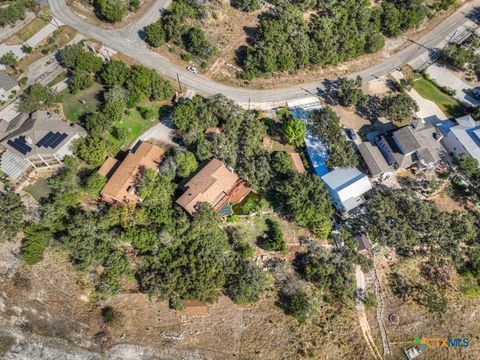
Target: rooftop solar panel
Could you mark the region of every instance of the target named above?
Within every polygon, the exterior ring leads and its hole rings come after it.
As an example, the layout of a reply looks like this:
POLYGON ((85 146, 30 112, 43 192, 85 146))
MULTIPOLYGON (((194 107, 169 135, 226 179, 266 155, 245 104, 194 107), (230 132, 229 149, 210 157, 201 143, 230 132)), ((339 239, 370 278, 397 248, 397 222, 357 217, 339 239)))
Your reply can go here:
POLYGON ((52 149, 59 145, 67 136, 67 134, 63 133, 57 133, 50 141, 49 145, 52 149))
POLYGON ((25 155, 33 149, 31 147, 27 145, 25 136, 21 136, 19 137, 18 137, 12 141, 11 139, 7 141, 7 145, 8 144, 18 151, 24 155, 25 155))
POLYGON ((37 142, 36 146, 39 147, 44 146, 46 142, 48 142, 50 139, 55 133, 54 133, 51 131, 50 131, 38 142, 37 142))

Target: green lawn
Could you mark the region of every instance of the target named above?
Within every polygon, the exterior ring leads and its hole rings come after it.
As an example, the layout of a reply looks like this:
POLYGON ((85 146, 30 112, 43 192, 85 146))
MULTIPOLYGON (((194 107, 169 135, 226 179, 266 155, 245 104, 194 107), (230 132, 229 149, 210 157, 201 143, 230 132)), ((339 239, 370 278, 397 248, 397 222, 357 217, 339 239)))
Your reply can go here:
MULTIPOLYGON (((158 122, 158 117, 148 120, 144 120, 137 109, 128 109, 127 113, 119 123, 114 124, 114 127, 125 130, 127 135, 125 140, 120 140, 116 139, 112 136, 112 141, 120 148, 126 148, 137 138, 144 132, 158 122)), ((139 106, 143 108, 149 108, 154 110, 158 114, 161 105, 159 102, 155 102, 143 101, 139 106)))
POLYGON ((414 81, 413 87, 419 94, 419 95, 428 100, 430 100, 437 104, 442 111, 450 118, 456 118, 465 115, 465 111, 458 101, 449 95, 441 91, 435 84, 428 80, 423 77, 420 77, 414 81))
POLYGON ((63 72, 58 75, 51 81, 46 85, 50 87, 51 87, 59 83, 67 78, 67 73, 65 72, 63 72))
POLYGON ((43 198, 47 198, 49 195, 51 191, 48 185, 48 179, 43 178, 38 180, 34 183, 24 188, 24 191, 28 193, 37 201, 39 201, 43 198))
POLYGON ((78 93, 74 95, 70 93, 68 88, 59 93, 62 97, 62 103, 64 112, 67 119, 73 122, 78 122, 81 116, 87 113, 93 112, 97 111, 97 109, 100 103, 96 97, 103 88, 101 84, 95 82, 91 87, 78 93))
MULTIPOLYGON (((125 140, 117 139, 111 134, 111 139, 118 149, 127 147, 144 132, 158 122, 160 108, 166 102, 151 102, 145 99, 134 109, 128 109, 125 115, 120 122, 112 124, 115 127, 126 132, 125 140), (157 115, 152 119, 143 119, 138 110, 139 107, 153 110, 157 115)), ((62 104, 65 115, 67 119, 73 122, 78 122, 84 114, 98 111, 102 103, 97 99, 103 89, 102 85, 98 83, 94 83, 91 87, 74 95, 69 92, 69 88, 59 93, 62 97, 62 104)))

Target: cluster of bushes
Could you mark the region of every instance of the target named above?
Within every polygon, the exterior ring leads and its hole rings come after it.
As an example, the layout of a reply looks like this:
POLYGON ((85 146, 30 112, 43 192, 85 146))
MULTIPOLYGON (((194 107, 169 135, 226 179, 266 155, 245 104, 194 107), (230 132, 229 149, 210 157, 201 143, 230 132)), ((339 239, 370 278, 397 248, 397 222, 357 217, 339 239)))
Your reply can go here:
POLYGON ((133 11, 137 11, 140 7, 140 0, 94 0, 94 5, 99 16, 109 22, 115 23, 121 21, 128 10, 133 11))
POLYGON ((462 44, 450 44, 443 48, 441 52, 441 60, 445 63, 456 68, 461 69, 471 69, 475 72, 478 78, 480 71, 480 56, 475 54, 476 50, 480 47, 480 39, 476 38, 466 43, 462 44))
POLYGON ((372 240, 395 250, 399 256, 406 258, 417 258, 421 257, 424 262, 421 269, 421 276, 429 284, 425 286, 403 278, 402 276, 393 274, 391 278, 391 284, 395 294, 404 299, 410 298, 432 311, 442 312, 447 305, 444 294, 444 290, 451 278, 452 270, 456 268, 460 274, 473 277, 479 286, 480 263, 478 256, 480 250, 477 239, 478 233, 477 221, 474 214, 449 213, 440 211, 435 204, 419 199, 414 192, 407 190, 399 190, 376 194, 369 204, 367 212, 361 224, 366 228, 372 240))
POLYGON ((8 0, 0 9, 0 26, 2 27, 9 24, 12 24, 21 19, 24 19, 27 10, 33 10, 36 5, 36 0, 8 0))
MULTIPOLYGON (((124 139, 126 135, 116 124, 121 121, 127 109, 136 107, 142 99, 157 100, 162 100, 170 98, 174 95, 174 90, 169 81, 162 79, 158 73, 151 69, 140 65, 134 65, 130 67, 122 61, 114 60, 104 64, 102 59, 83 49, 83 44, 68 45, 59 52, 61 62, 69 71, 71 75, 70 90, 74 94, 91 86, 95 80, 105 85, 106 89, 103 93, 104 102, 101 111, 88 114, 84 120, 89 136, 85 139, 80 140, 77 145, 77 153, 80 158, 89 164, 96 165, 100 164, 107 155, 117 151, 108 134, 117 139, 124 139)), ((146 109, 140 109, 142 117, 150 119, 153 115, 146 109)))
MULTIPOLYGON (((382 1, 381 6, 371 7, 370 1, 346 0, 330 2, 314 1, 289 3, 283 0, 272 1, 276 6, 275 12, 261 18, 254 39, 254 44, 246 49, 242 63, 244 71, 238 75, 245 79, 261 76, 267 76, 279 71, 292 71, 312 65, 331 65, 350 60, 366 53, 376 52, 384 46, 384 36, 397 36, 407 30, 419 25, 425 17, 435 10, 428 7, 427 2, 423 0, 406 1, 400 0, 392 0, 382 1), (318 14, 309 20, 304 19, 303 12, 314 10, 318 14)), ((454 1, 442 1, 442 8, 447 7, 454 1)))
POLYGON ((358 158, 353 148, 349 143, 343 132, 338 115, 329 107, 326 107, 312 112, 309 117, 309 127, 313 134, 324 141, 328 144, 328 152, 329 158, 327 161, 330 167, 341 167, 356 166, 358 163, 358 158))
MULTIPOLYGON (((218 51, 214 45, 208 40, 204 32, 201 28, 193 26, 191 27, 185 24, 188 19, 199 19, 205 9, 202 5, 198 5, 196 2, 188 0, 179 0, 173 2, 171 9, 165 13, 161 20, 160 20, 145 27, 145 39, 148 44, 153 47, 159 47, 168 41, 183 48, 196 59, 202 61, 202 67, 207 67, 209 59, 216 55, 218 51)), ((188 61, 190 57, 185 55, 181 57, 188 61)))

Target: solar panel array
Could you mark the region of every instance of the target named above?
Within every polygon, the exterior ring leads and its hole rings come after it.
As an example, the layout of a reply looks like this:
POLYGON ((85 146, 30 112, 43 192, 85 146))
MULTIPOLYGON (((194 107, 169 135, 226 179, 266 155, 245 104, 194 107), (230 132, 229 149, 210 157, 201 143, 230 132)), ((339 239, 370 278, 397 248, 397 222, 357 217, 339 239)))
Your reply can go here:
POLYGON ((16 138, 12 141, 10 138, 7 142, 7 144, 11 146, 18 151, 24 155, 25 155, 31 151, 32 149, 31 147, 27 145, 25 136, 20 136, 16 138))
POLYGON ((60 144, 67 136, 67 134, 65 133, 54 132, 50 131, 39 141, 37 142, 36 146, 39 147, 45 147, 45 148, 49 147, 53 149, 54 148, 60 144))

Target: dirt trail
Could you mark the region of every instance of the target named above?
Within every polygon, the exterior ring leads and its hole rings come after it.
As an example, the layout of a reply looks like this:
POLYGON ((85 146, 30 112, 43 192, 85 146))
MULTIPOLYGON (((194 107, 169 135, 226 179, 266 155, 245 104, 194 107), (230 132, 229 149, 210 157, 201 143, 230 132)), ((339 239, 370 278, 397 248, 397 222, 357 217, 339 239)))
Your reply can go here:
POLYGON ((365 276, 360 266, 356 265, 356 270, 357 296, 356 304, 357 314, 362 333, 368 347, 372 354, 373 358, 378 359, 383 359, 376 345, 372 335, 366 315, 365 310, 364 304, 361 298, 365 296, 365 276))

